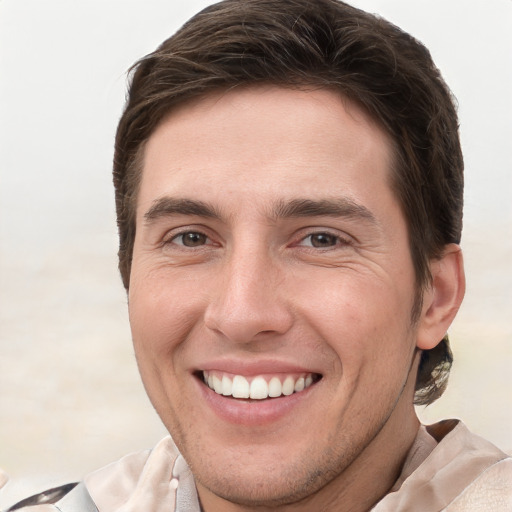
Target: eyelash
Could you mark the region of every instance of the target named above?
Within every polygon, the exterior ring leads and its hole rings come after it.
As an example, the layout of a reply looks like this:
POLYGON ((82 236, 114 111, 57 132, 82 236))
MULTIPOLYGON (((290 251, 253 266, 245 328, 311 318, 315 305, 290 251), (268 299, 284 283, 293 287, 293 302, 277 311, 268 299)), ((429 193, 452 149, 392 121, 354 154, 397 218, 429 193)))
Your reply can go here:
POLYGON ((305 236, 300 238, 299 242, 296 245, 302 246, 313 250, 320 249, 327 250, 331 250, 341 246, 347 246, 352 245, 350 241, 347 237, 343 237, 338 234, 335 234, 328 231, 318 231, 309 233, 305 236), (313 237, 324 237, 328 239, 333 243, 328 245, 320 246, 315 246, 313 241, 313 237), (310 239, 310 244, 305 245, 304 242, 310 239))
MULTIPOLYGON (((322 231, 311 232, 301 238, 295 243, 292 245, 305 247, 311 250, 321 249, 326 250, 331 250, 340 246, 348 246, 352 244, 349 239, 333 233, 324 230, 322 231), (333 243, 322 246, 321 245, 315 246, 313 241, 313 237, 325 237, 333 243), (310 240, 310 244, 304 244, 308 239, 310 240)), ((186 248, 200 248, 206 246, 211 239, 207 234, 199 230, 188 229, 174 234, 168 239, 164 240, 163 245, 167 245, 171 244, 186 248), (198 245, 190 245, 186 245, 184 238, 188 235, 195 236, 201 239, 198 245), (181 243, 176 242, 181 238, 181 243)))
POLYGON ((164 240, 163 245, 167 245, 171 244, 176 245, 183 247, 191 248, 202 247, 206 245, 206 241, 211 240, 203 231, 197 230, 188 229, 172 235, 169 239, 164 240), (205 241, 199 245, 186 245, 184 242, 184 237, 188 235, 194 235, 202 238, 205 241), (181 243, 177 243, 176 241, 181 238, 181 243))

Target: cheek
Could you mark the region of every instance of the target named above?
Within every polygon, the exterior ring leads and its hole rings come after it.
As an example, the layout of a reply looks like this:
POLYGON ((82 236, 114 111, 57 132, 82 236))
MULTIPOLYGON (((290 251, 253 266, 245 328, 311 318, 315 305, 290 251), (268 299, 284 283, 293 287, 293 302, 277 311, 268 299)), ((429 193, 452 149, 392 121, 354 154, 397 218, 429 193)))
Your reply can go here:
POLYGON ((175 356, 180 350, 182 344, 196 325, 201 312, 201 303, 190 284, 156 274, 142 275, 133 272, 129 296, 129 312, 133 341, 139 365, 147 360, 151 360, 156 368, 164 364, 173 365, 175 356))
POLYGON ((341 273, 323 281, 323 287, 316 281, 313 286, 305 281, 297 287, 295 293, 300 304, 300 308, 305 316, 309 317, 319 328, 326 329, 333 333, 337 331, 341 333, 353 333, 348 339, 362 343, 368 336, 374 337, 380 334, 384 337, 387 332, 402 328, 409 323, 412 300, 412 293, 394 286, 390 279, 380 280, 376 277, 366 279, 359 276, 345 276, 341 273))
POLYGON ((300 297, 299 312, 320 336, 322 340, 336 355, 337 364, 341 365, 344 378, 354 382, 359 378, 361 373, 384 372, 388 371, 382 363, 388 361, 391 366, 400 365, 409 355, 411 319, 412 295, 397 287, 388 279, 380 280, 375 276, 371 279, 363 279, 359 276, 342 274, 325 281, 323 287, 309 286, 304 282, 295 296, 300 297))
POLYGON ((140 374, 147 393, 154 407, 167 427, 176 433, 180 423, 179 418, 188 407, 182 392, 184 379, 187 375, 182 363, 187 340, 190 338, 191 331, 198 325, 197 316, 197 301, 192 301, 193 294, 171 284, 168 280, 149 276, 139 276, 134 273, 130 288, 129 305, 130 323, 135 353, 140 374))

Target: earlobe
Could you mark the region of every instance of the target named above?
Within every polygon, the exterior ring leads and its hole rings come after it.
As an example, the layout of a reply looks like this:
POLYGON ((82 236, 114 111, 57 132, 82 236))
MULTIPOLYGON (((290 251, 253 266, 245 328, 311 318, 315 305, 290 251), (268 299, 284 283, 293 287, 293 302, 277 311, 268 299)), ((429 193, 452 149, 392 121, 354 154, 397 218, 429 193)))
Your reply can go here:
POLYGON ((441 257, 432 261, 430 267, 432 278, 431 286, 424 292, 422 313, 419 323, 417 343, 418 349, 429 350, 435 347, 444 337, 462 302, 465 291, 465 278, 462 252, 460 246, 453 244, 449 244, 445 248, 441 257))

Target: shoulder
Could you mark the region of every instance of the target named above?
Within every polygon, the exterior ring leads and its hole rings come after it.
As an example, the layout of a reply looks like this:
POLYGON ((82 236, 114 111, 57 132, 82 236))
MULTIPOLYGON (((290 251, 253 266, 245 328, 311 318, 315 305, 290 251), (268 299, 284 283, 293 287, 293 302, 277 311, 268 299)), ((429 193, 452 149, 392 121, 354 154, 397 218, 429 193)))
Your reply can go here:
POLYGON ((433 437, 438 436, 438 445, 432 455, 434 463, 438 473, 434 478, 438 490, 442 490, 446 497, 446 512, 471 511, 475 512, 482 511, 502 512, 512 510, 512 458, 487 440, 471 432, 462 422, 442 422, 427 428, 433 437))
POLYGON ((86 476, 82 483, 52 489, 22 501, 4 512, 105 512, 119 512, 123 510, 151 511, 164 510, 168 512, 199 512, 200 508, 192 473, 170 437, 166 437, 151 450, 130 454, 115 462, 86 476))
POLYGON ((116 510, 135 493, 140 484, 140 480, 147 481, 149 485, 158 486, 158 476, 169 475, 178 453, 173 450, 174 444, 167 438, 156 445, 154 449, 132 453, 125 456, 119 460, 108 465, 85 476, 84 481, 79 483, 76 482, 46 490, 22 500, 3 512, 92 512, 116 510), (147 479, 143 478, 150 471, 155 472, 159 470, 161 474, 147 479))
POLYGON ((85 484, 99 511, 107 511, 112 512, 124 510, 160 510, 182 512, 199 512, 200 508, 193 476, 187 464, 170 437, 168 436, 162 440, 150 451, 136 453, 125 457, 119 461, 89 475, 85 479, 85 484))
POLYGON ((446 508, 447 512, 461 512, 465 511, 480 512, 493 511, 491 512, 512 511, 512 458, 508 457, 492 465, 484 471, 464 489, 456 499, 446 508))
POLYGON ((445 511, 450 512, 504 512, 512 510, 512 458, 487 440, 470 432, 463 423, 455 420, 449 420, 427 427, 427 431, 438 444, 410 476, 406 479, 398 490, 387 495, 373 510, 381 512, 404 512, 410 510, 421 512, 445 511))

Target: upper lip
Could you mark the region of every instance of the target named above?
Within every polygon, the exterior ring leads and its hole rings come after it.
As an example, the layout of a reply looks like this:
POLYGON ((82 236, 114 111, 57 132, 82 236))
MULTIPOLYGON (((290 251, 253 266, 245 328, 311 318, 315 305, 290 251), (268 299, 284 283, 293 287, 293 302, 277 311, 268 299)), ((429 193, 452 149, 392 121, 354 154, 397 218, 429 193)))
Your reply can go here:
POLYGON ((303 373, 320 374, 319 370, 298 363, 287 361, 283 361, 272 359, 260 359, 252 361, 247 359, 227 358, 207 361, 197 366, 194 370, 195 372, 206 371, 216 371, 228 373, 236 375, 242 375, 247 377, 268 374, 282 374, 303 373))

